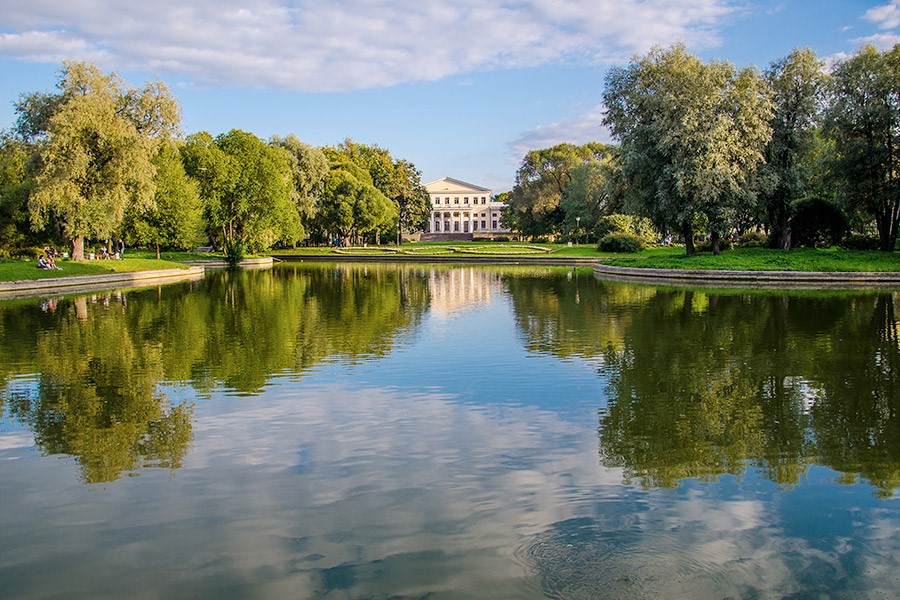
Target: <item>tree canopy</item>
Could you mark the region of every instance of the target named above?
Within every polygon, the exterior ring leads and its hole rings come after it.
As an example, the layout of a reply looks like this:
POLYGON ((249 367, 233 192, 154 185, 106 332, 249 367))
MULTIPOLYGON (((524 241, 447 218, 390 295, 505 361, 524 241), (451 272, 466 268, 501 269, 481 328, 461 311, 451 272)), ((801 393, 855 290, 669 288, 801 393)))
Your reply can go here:
POLYGON ((692 220, 698 213, 707 217, 716 252, 718 237, 732 223, 741 204, 751 200, 749 180, 763 159, 763 149, 771 134, 770 122, 772 107, 767 86, 761 75, 753 68, 737 69, 728 62, 703 62, 680 44, 667 49, 657 47, 625 68, 615 67, 607 75, 604 99, 607 109, 604 123, 621 144, 623 173, 638 206, 660 226, 683 231, 689 255, 693 250, 692 220))

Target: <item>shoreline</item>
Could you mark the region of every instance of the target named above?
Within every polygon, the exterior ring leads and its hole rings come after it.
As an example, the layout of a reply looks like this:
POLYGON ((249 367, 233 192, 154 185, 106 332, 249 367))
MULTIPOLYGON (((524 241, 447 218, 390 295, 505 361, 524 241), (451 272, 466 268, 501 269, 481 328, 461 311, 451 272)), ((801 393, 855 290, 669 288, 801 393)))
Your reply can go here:
POLYGON ((774 289, 900 289, 900 272, 812 271, 764 271, 690 270, 627 267, 613 266, 597 262, 592 267, 595 276, 611 280, 652 285, 669 285, 697 287, 760 288, 774 289))
POLYGON ((15 299, 60 294, 96 291, 126 287, 148 287, 164 283, 172 283, 200 279, 204 276, 205 268, 196 266, 191 266, 186 269, 169 269, 90 275, 84 275, 32 280, 21 280, 9 282, 0 282, 0 300, 15 299))
MULTIPOLYGON (((591 266, 595 276, 606 280, 653 285, 671 285, 689 287, 704 287, 786 289, 900 289, 900 272, 840 272, 690 270, 623 267, 603 264, 595 257, 506 256, 474 256, 342 255, 274 255, 263 258, 245 259, 239 266, 252 269, 270 267, 276 262, 350 262, 432 264, 524 265, 583 267, 591 266)), ((187 269, 171 269, 0 282, 0 300, 115 289, 125 287, 143 287, 201 279, 207 269, 220 269, 228 267, 226 261, 189 261, 187 269)))

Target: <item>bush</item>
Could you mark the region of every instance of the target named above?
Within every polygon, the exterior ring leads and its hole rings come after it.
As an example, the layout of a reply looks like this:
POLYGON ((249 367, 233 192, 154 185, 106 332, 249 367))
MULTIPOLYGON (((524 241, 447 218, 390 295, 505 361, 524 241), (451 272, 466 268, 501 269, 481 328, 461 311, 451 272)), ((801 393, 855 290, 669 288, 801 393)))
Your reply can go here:
POLYGON ((593 231, 594 235, 598 238, 602 238, 614 234, 627 234, 640 238, 645 244, 654 242, 658 239, 658 234, 651 221, 648 218, 616 213, 606 216, 599 219, 593 231))
POLYGON ((645 246, 644 241, 636 235, 624 233, 612 233, 602 238, 598 244, 598 250, 603 252, 626 253, 636 253, 642 251, 645 246))
POLYGON ((819 247, 827 247, 838 244, 847 231, 848 223, 842 211, 834 204, 822 198, 813 197, 799 200, 794 203, 792 207, 793 214, 791 219, 792 245, 796 246, 819 247))
POLYGON ((845 249, 852 250, 880 250, 880 241, 877 237, 855 234, 846 237, 845 239, 840 242, 840 246, 845 249))
POLYGON ((225 247, 225 258, 228 263, 232 265, 235 265, 241 261, 244 256, 245 252, 243 244, 239 241, 235 241, 235 242, 225 247))
MULTIPOLYGON (((705 240, 696 244, 696 250, 699 252, 712 252, 712 240, 705 240)), ((730 238, 722 237, 719 241, 719 247, 720 251, 730 250, 732 247, 732 242, 730 238)))
POLYGON ((737 245, 743 248, 760 248, 767 247, 768 243, 768 238, 763 232, 755 231, 751 231, 740 236, 737 245))

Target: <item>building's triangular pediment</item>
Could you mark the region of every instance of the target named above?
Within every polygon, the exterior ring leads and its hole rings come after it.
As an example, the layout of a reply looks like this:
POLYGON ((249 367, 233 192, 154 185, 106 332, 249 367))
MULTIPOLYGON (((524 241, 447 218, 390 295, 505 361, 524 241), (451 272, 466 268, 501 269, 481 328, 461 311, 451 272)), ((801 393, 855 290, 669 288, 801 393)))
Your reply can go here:
POLYGON ((445 177, 440 179, 426 183, 424 186, 430 194, 453 194, 490 195, 492 191, 487 188, 459 180, 449 177, 445 177))

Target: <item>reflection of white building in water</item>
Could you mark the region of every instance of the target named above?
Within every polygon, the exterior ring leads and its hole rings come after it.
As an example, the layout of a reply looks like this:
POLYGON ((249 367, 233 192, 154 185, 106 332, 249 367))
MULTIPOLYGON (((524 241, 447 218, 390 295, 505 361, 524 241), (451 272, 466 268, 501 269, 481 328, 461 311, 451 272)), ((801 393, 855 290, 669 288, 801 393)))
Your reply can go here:
POLYGON ((430 307, 433 314, 444 317, 476 307, 490 305, 492 291, 500 285, 500 277, 499 273, 473 268, 455 268, 448 270, 431 270, 428 282, 430 297, 430 307))
POLYGON ((445 177, 428 183, 424 186, 429 194, 431 206, 429 233, 433 239, 440 239, 441 234, 452 235, 471 234, 477 237, 489 238, 495 235, 509 234, 510 230, 502 228, 500 223, 501 213, 506 204, 492 200, 492 190, 451 178, 445 177))

